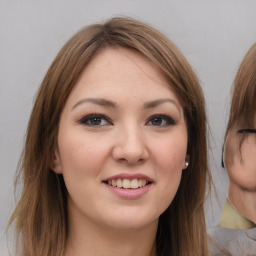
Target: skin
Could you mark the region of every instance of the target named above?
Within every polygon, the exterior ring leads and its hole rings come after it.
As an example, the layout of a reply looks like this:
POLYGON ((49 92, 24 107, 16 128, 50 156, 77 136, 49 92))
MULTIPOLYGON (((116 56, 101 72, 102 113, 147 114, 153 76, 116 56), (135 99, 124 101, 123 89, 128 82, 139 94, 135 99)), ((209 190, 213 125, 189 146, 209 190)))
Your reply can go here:
POLYGON ((68 192, 69 234, 66 255, 112 255, 146 255, 155 255, 155 239, 159 216, 165 211, 172 201, 177 191, 185 164, 187 145, 187 130, 182 107, 163 75, 143 57, 129 50, 120 48, 108 48, 100 52, 85 69, 68 99, 62 113, 59 126, 58 141, 58 148, 55 153, 55 172, 63 175, 68 192), (152 183, 149 190, 141 196, 131 199, 122 197, 113 192, 103 181, 114 175, 135 175, 139 173, 145 175, 151 179, 152 183), (88 119, 88 115, 96 113, 104 116, 97 117, 96 126, 95 119, 88 119), (153 118, 157 114, 161 114, 161 117, 153 118))
POLYGON ((228 132, 226 140, 225 157, 225 165, 230 179, 229 188, 229 198, 231 202, 238 211, 244 216, 248 219, 256 223, 256 162, 255 158, 256 152, 256 134, 252 133, 247 133, 243 142, 240 151, 239 148, 240 142, 244 135, 237 132, 239 130, 243 128, 241 127, 235 126, 228 132))

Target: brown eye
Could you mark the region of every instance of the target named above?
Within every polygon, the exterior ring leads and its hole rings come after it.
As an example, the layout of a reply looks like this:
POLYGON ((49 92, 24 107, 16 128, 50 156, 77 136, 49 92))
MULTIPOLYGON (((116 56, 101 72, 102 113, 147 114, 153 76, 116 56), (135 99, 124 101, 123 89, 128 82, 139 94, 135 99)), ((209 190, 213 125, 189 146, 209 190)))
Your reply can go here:
POLYGON ((89 126, 103 126, 110 125, 112 124, 109 119, 105 116, 100 114, 92 114, 88 115, 79 120, 78 122, 81 124, 89 126))
POLYGON ((175 125, 176 123, 171 117, 164 115, 155 115, 151 117, 147 122, 148 125, 157 126, 162 127, 171 125, 175 125))

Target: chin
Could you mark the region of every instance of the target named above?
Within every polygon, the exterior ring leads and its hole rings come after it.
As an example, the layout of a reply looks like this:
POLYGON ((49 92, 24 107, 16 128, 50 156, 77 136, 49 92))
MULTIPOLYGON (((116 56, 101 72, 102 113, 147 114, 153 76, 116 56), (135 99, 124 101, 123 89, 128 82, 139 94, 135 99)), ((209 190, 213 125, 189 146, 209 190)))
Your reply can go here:
POLYGON ((249 192, 256 192, 256 184, 243 184, 240 186, 242 190, 249 192))
POLYGON ((255 178, 241 177, 236 177, 236 181, 237 181, 236 183, 239 188, 244 191, 251 192, 249 191, 253 192, 256 192, 256 176, 255 178))
POLYGON ((155 225, 153 224, 157 225, 158 221, 158 217, 148 216, 144 215, 140 213, 134 214, 124 214, 122 213, 118 215, 116 214, 107 220, 104 222, 106 222, 108 227, 111 228, 113 228, 121 230, 136 230, 144 228, 148 226, 155 225))

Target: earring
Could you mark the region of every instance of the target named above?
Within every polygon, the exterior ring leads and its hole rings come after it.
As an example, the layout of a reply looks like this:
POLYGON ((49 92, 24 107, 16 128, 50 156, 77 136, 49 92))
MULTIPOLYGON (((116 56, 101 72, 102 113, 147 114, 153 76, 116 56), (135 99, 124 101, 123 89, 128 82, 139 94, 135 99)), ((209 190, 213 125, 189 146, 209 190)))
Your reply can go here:
POLYGON ((185 163, 186 169, 188 167, 189 163, 187 160, 185 163))

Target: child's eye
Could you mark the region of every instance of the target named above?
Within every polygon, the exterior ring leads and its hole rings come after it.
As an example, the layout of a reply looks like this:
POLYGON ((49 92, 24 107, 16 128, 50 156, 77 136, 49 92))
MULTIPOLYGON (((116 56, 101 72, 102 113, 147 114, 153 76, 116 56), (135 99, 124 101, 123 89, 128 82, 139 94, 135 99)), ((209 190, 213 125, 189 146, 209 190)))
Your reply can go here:
POLYGON ((81 125, 82 124, 89 126, 103 126, 110 125, 112 124, 109 119, 105 116, 100 114, 91 114, 89 115, 88 115, 84 117, 78 121, 81 125))
POLYGON ((237 133, 245 134, 246 133, 256 133, 256 130, 254 129, 240 129, 242 130, 238 130, 237 133))
POLYGON ((148 125, 154 126, 158 126, 162 127, 171 125, 175 125, 176 123, 172 118, 166 115, 162 115, 158 114, 159 115, 155 115, 151 117, 150 118, 147 122, 148 125))

